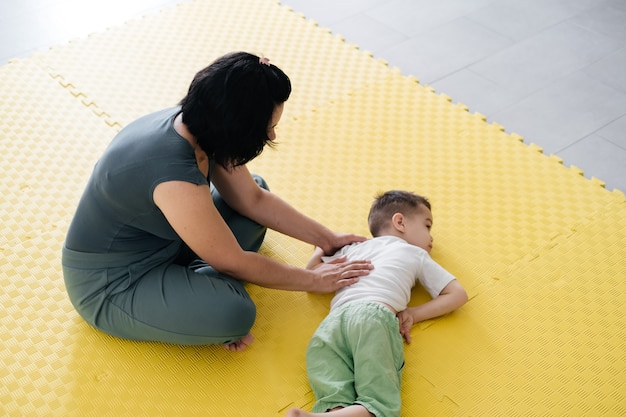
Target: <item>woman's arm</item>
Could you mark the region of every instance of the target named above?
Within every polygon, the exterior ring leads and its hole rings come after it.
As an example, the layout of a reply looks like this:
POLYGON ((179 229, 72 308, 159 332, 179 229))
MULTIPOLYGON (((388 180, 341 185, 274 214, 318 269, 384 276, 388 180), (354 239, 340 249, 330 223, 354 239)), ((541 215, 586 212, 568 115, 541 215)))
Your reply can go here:
POLYGON ((216 166, 212 178, 213 183, 227 204, 241 214, 273 230, 322 248, 325 254, 331 254, 341 247, 351 243, 366 240, 363 236, 335 233, 313 219, 303 214, 276 195, 258 186, 245 166, 241 166, 229 171, 220 166, 216 166))
MULTIPOLYGON (((360 276, 368 274, 372 264, 365 261, 357 261, 323 265, 313 271, 298 268, 280 263, 254 252, 243 251, 230 230, 213 204, 210 188, 206 185, 200 186, 180 181, 170 181, 159 184, 154 191, 154 200, 170 224, 181 238, 196 254, 217 270, 227 275, 265 287, 288 290, 296 290, 316 292, 332 292, 344 286, 353 284, 360 276)), ((254 219, 269 219, 276 224, 280 224, 280 220, 269 214, 253 216, 254 219)), ((249 214, 261 210, 261 208, 250 209, 246 202, 235 209, 245 208, 249 214)), ((267 206, 263 204, 263 210, 268 210, 267 206)), ((286 222, 292 226, 291 219, 286 222)), ((254 187, 259 188, 253 180, 254 187)))

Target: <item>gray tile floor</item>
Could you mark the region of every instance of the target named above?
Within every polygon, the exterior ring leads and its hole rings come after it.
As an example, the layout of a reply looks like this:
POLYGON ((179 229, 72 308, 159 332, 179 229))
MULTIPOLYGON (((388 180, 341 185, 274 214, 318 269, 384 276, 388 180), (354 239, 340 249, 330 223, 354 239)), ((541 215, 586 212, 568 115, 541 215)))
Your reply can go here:
MULTIPOLYGON (((544 149, 544 153, 558 155, 566 166, 574 165, 582 169, 586 176, 600 178, 609 190, 616 188, 626 193, 626 0, 281 0, 283 4, 313 20, 392 66, 462 103, 512 132, 520 134, 527 143, 535 143, 544 149)), ((178 3, 185 0, 115 0, 99 1, 67 0, 4 0, 0 5, 0 64, 87 35, 178 3)))

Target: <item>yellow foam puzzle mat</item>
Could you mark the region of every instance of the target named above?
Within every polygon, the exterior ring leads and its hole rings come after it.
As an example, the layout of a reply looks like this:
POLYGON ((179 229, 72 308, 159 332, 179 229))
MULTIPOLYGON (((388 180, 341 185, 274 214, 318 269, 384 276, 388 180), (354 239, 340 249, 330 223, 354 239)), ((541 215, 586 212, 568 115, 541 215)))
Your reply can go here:
MULTIPOLYGON (((272 0, 196 0, 0 67, 0 213, 3 219, 0 240, 0 416, 281 416, 292 406, 310 409, 314 400, 305 373, 305 349, 311 335, 328 310, 329 296, 247 287, 258 307, 254 344, 243 352, 231 353, 218 346, 179 346, 121 340, 93 330, 78 317, 65 294, 60 264, 60 252, 65 232, 92 166, 116 132, 135 117, 179 102, 195 72, 229 50, 246 50, 267 56, 291 77, 294 89, 278 129, 279 143, 250 164, 251 170, 265 176, 272 190, 301 210, 337 230, 367 234, 366 215, 375 193, 397 187, 427 195, 433 204, 435 249, 432 257, 457 276, 470 295, 470 301, 451 315, 421 323, 413 329, 413 343, 407 346, 402 388, 403 416, 626 416, 626 198, 622 192, 605 190, 600 180, 586 180, 578 169, 563 166, 558 158, 542 154, 540 149, 418 82, 272 0)), ((312 251, 310 246, 270 231, 263 246, 264 255, 303 267, 312 251)), ((427 300, 425 291, 416 287, 411 304, 427 300)))

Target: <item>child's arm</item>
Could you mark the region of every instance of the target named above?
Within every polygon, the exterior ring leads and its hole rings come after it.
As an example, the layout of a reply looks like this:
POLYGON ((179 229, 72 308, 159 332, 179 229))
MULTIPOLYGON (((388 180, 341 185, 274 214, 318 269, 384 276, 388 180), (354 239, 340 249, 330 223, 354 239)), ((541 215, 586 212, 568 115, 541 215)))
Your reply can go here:
MULTIPOLYGON (((320 247, 316 247, 313 254, 307 264, 305 268, 311 270, 324 263, 322 257, 325 255, 324 252, 320 247)), ((333 259, 327 262, 327 263, 331 264, 336 263, 341 263, 347 260, 347 256, 343 254, 343 256, 333 259)))
POLYGON ((403 311, 398 313, 398 317, 400 326, 400 332, 407 342, 411 343, 410 331, 413 325, 419 322, 444 315, 457 309, 467 302, 468 298, 466 292, 462 286, 457 280, 453 280, 445 287, 437 297, 421 305, 410 307, 403 311))
POLYGON ((318 265, 322 263, 322 258, 324 255, 324 251, 319 247, 315 247, 314 253, 308 262, 305 268, 310 270, 313 269, 318 265))

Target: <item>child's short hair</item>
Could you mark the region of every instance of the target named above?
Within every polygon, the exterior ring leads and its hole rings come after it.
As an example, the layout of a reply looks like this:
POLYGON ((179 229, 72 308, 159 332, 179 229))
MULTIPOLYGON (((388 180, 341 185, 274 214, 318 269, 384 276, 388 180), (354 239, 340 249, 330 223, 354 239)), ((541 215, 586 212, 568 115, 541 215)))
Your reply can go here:
POLYGON ((395 213, 401 213, 405 215, 415 211, 421 204, 431 210, 431 203, 424 197, 411 192, 398 190, 391 190, 378 195, 375 199, 370 209, 368 217, 368 223, 371 234, 375 237, 379 235, 383 229, 387 226, 395 213))

